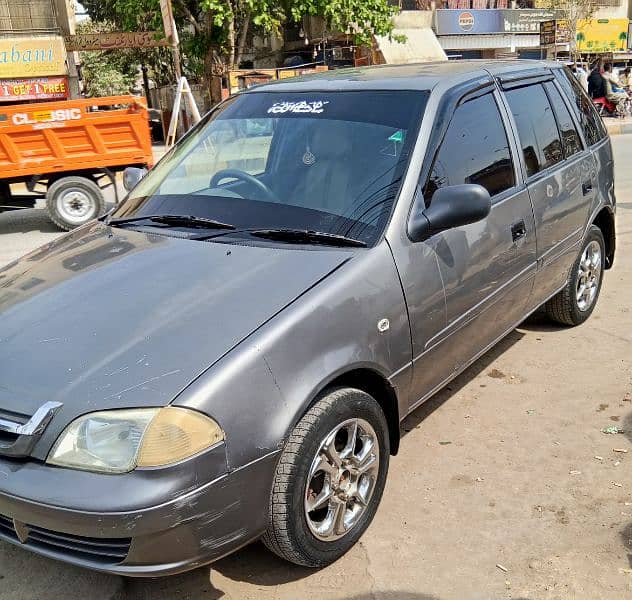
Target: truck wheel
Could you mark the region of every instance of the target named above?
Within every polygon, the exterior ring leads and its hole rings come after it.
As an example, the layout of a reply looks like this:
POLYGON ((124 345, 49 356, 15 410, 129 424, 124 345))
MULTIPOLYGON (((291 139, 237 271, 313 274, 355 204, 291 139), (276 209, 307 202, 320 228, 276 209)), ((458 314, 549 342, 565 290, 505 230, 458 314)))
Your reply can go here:
POLYGON ((357 389, 339 388, 323 395, 299 422, 290 436, 280 457, 275 476, 270 500, 268 526, 262 541, 268 548, 281 557, 296 564, 311 567, 322 567, 338 559, 354 545, 372 521, 382 497, 389 465, 389 443, 387 423, 381 408, 371 396, 357 389))
POLYGON ((51 220, 60 228, 69 231, 103 214, 105 210, 105 200, 99 187, 88 178, 75 176, 61 178, 54 182, 48 189, 46 197, 47 209, 51 220))
POLYGON ((588 319, 594 309, 601 289, 602 277, 605 266, 605 244, 601 229, 592 225, 582 245, 578 256, 572 267, 567 284, 560 292, 545 304, 545 309, 549 318, 558 323, 573 326, 579 325, 588 319))

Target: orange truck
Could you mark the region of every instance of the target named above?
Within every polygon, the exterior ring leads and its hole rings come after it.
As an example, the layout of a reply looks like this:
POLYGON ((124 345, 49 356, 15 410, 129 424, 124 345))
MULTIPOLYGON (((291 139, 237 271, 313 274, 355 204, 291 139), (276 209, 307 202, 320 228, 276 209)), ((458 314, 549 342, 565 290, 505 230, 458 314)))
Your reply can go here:
POLYGON ((15 105, 0 107, 0 212, 34 207, 38 199, 45 199, 48 212, 53 222, 63 229, 70 230, 102 214, 105 210, 104 189, 113 185, 115 198, 118 204, 116 174, 129 166, 147 168, 153 166, 153 158, 147 108, 143 98, 131 96, 115 96, 102 98, 15 105), (12 184, 25 184, 29 194, 14 194, 12 184))

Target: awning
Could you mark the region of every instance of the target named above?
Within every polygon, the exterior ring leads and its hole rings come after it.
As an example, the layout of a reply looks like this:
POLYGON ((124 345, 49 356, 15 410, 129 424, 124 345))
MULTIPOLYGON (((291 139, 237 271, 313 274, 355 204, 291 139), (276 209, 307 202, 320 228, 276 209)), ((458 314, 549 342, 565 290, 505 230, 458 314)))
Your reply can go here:
POLYGON ((384 64, 401 64, 437 61, 447 61, 447 56, 430 27, 423 28, 398 28, 393 30, 393 34, 406 36, 406 42, 400 43, 394 41, 389 41, 388 37, 375 36, 384 64))

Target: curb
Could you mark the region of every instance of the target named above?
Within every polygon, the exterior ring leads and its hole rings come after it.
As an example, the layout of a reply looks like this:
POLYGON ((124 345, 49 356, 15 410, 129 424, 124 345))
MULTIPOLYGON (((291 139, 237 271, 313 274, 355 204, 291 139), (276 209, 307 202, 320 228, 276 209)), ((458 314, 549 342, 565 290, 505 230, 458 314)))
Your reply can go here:
POLYGON ((606 122, 606 127, 608 132, 610 136, 615 135, 632 133, 632 122, 619 123, 615 121, 613 122, 606 122))

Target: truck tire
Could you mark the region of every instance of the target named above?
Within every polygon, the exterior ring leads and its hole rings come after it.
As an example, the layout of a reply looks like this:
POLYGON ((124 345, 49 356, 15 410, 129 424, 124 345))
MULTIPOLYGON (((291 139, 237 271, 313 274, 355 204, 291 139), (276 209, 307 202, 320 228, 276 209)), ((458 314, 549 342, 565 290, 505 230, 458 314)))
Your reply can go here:
POLYGON ((46 203, 48 212, 51 219, 57 226, 66 231, 76 228, 99 216, 105 212, 105 201, 101 189, 91 180, 85 177, 75 176, 70 176, 59 179, 49 186, 46 196, 46 203))
POLYGON ((323 394, 296 426, 286 443, 277 467, 271 494, 267 529, 263 537, 264 544, 277 555, 295 564, 311 567, 322 567, 338 559, 354 545, 372 521, 381 499, 387 475, 390 451, 387 421, 378 403, 365 392, 351 388, 338 388, 323 394))

